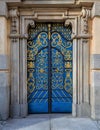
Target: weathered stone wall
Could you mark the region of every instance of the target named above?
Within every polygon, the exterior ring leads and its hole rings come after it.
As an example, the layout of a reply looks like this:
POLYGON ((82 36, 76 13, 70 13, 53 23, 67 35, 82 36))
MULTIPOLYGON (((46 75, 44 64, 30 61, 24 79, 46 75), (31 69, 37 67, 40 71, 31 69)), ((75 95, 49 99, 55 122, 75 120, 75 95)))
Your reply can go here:
POLYGON ((92 35, 93 35, 91 47, 91 114, 92 118, 96 119, 100 119, 100 2, 96 2, 98 3, 95 3, 93 7, 93 10, 92 15, 93 13, 92 20, 92 35))
POLYGON ((1 18, 0 16, 0 117, 1 121, 2 119, 4 120, 8 118, 9 114, 9 65, 8 67, 9 62, 8 64, 9 59, 7 49, 7 20, 6 18, 2 16, 1 18))

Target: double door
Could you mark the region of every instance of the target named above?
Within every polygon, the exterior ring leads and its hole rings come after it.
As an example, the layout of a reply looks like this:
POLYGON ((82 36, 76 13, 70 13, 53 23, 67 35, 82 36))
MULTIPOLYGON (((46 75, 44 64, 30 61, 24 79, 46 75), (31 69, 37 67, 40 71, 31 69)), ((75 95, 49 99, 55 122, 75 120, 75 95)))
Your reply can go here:
POLYGON ((29 113, 55 113, 59 113, 72 112, 72 61, 72 44, 71 35, 72 31, 71 26, 65 27, 63 23, 50 23, 52 24, 46 23, 36 23, 35 28, 29 27, 29 38, 27 44, 27 73, 28 93, 28 109, 29 113))

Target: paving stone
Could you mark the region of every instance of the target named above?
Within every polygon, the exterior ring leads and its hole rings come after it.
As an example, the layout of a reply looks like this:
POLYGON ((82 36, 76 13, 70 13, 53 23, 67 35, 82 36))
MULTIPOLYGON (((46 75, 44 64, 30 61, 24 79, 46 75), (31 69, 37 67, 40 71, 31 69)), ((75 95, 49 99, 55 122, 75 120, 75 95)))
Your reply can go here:
POLYGON ((62 118, 57 118, 52 120, 51 123, 52 121, 52 127, 51 125, 52 130, 98 130, 97 126, 96 125, 91 119, 85 118, 74 118, 60 117, 62 118))
POLYGON ((41 115, 31 115, 26 118, 20 119, 10 119, 3 125, 2 129, 0 129, 1 130, 99 130, 99 127, 98 129, 96 122, 88 118, 74 118, 70 115, 66 115, 68 116, 61 114, 47 114, 43 115, 39 114, 41 115))
POLYGON ((22 119, 12 119, 8 120, 7 124, 1 129, 4 130, 49 130, 49 118, 26 118, 22 119))

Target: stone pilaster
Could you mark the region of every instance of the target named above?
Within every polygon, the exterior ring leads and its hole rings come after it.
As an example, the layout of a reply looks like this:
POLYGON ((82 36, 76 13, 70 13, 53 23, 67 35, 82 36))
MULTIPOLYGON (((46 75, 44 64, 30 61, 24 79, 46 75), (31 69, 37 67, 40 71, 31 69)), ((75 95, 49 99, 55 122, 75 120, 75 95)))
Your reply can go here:
POLYGON ((10 112, 12 117, 19 117, 20 115, 20 108, 19 93, 19 88, 20 90, 19 83, 19 79, 20 81, 19 76, 19 37, 17 37, 15 36, 19 34, 19 16, 18 18, 19 13, 17 8, 11 8, 13 9, 9 10, 9 16, 11 20, 11 27, 10 31, 11 45, 11 110, 10 112))
POLYGON ((26 16, 27 17, 23 16, 19 16, 21 17, 20 20, 20 26, 21 24, 20 29, 20 34, 21 32, 20 37, 20 77, 19 75, 20 81, 20 106, 21 104, 20 111, 20 116, 22 117, 26 117, 28 113, 28 109, 27 96, 27 44, 28 34, 28 30, 29 26, 30 26, 34 27, 35 25, 34 21, 33 19, 29 17, 29 18, 26 16))
POLYGON ((89 33, 89 26, 88 22, 90 17, 91 17, 91 9, 83 7, 82 10, 80 17, 78 18, 80 22, 80 24, 79 29, 80 29, 78 33, 78 53, 79 51, 78 56, 78 73, 79 77, 78 82, 78 97, 77 114, 79 116, 90 116, 90 100, 89 96, 90 92, 89 81, 89 40, 91 37, 89 33))

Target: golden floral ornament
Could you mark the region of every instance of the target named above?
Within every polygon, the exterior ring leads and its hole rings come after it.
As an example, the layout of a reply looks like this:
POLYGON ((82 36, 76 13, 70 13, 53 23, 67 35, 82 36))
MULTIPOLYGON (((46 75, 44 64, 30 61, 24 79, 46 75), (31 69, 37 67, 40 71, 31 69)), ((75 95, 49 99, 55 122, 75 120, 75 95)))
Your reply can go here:
POLYGON ((45 70, 41 68, 39 71, 40 73, 44 73, 45 71, 45 70))
POLYGON ((72 67, 71 62, 66 62, 65 64, 65 68, 71 68, 72 67))
POLYGON ((29 62, 28 64, 28 68, 35 68, 35 66, 33 62, 29 62))

